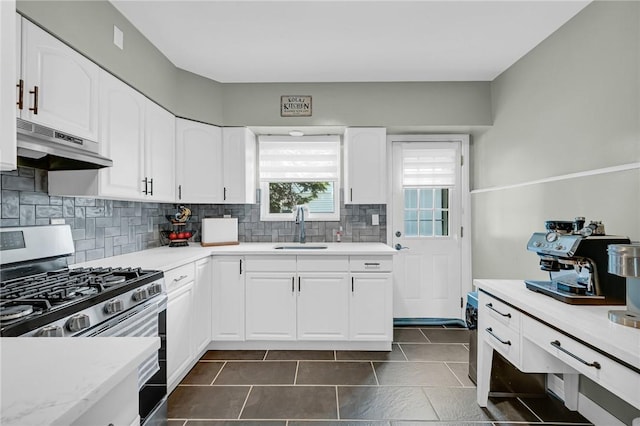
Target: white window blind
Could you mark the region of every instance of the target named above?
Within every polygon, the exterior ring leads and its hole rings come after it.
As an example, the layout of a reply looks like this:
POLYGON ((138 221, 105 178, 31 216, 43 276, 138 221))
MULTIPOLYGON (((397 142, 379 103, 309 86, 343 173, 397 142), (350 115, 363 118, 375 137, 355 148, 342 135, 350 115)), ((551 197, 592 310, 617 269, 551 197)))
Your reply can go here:
POLYGON ((261 182, 299 182, 322 181, 338 181, 340 172, 340 140, 338 136, 277 137, 273 136, 259 137, 259 173, 261 182))
POLYGON ((418 186, 447 187, 454 186, 456 182, 456 149, 405 149, 402 151, 403 171, 403 186, 418 186))

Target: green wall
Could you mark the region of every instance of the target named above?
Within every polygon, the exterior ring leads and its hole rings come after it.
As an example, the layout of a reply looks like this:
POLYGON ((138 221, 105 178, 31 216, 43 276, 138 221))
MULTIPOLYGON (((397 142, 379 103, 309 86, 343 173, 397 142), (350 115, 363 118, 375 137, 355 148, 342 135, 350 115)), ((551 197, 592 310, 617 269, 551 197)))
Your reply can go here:
MULTIPOLYGON (((599 173, 606 169, 640 162, 640 2, 595 1, 491 83, 493 125, 477 138, 472 146, 473 176, 472 210, 473 240, 473 278, 547 279, 547 274, 539 270, 537 255, 526 250, 526 243, 533 232, 544 230, 544 221, 550 219, 572 220, 575 216, 585 216, 587 220, 603 220, 608 234, 627 235, 633 240, 640 241, 640 168, 599 173), (565 176, 572 173, 585 173, 572 178, 565 176)), ((588 380, 581 380, 581 391, 627 424, 640 413, 588 380)))
POLYGON ((488 82, 386 83, 268 84, 222 84, 177 68, 161 53, 107 1, 43 1, 17 0, 18 11, 150 98, 179 116, 213 124, 233 126, 320 126, 327 125, 360 126, 442 126, 435 131, 458 130, 455 126, 486 126, 491 124, 490 86, 488 82), (313 116, 309 118, 280 118, 279 113, 280 95, 313 95, 313 116), (112 43, 114 23, 124 32, 124 50, 120 50, 112 43))

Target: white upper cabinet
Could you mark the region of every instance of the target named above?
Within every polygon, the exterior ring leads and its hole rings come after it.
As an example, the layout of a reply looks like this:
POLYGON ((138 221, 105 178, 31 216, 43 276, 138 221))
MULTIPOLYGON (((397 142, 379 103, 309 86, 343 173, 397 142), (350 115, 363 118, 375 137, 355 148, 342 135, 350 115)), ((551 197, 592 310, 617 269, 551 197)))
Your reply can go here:
POLYGON ((254 134, 249 129, 242 127, 223 127, 222 132, 223 144, 222 148, 223 154, 223 198, 222 202, 226 204, 254 204, 256 200, 256 139, 254 134))
POLYGON ((29 21, 22 19, 21 60, 21 74, 17 85, 23 84, 21 119, 40 124, 79 137, 95 141, 98 139, 98 117, 99 67, 89 60, 29 21))
POLYGON ((175 170, 174 166, 175 146, 175 117, 171 114, 107 72, 100 69, 100 153, 113 161, 113 166, 98 170, 54 171, 49 172, 49 195, 90 196, 104 198, 144 201, 171 202, 175 201, 175 170))
POLYGON ((219 203, 223 201, 223 188, 222 132, 219 127, 178 118, 176 122, 176 144, 177 198, 178 202, 195 203, 219 203))
POLYGON ((16 55, 19 51, 16 46, 20 39, 20 17, 15 12, 15 0, 0 1, 0 56, 2 60, 2 67, 0 67, 0 102, 3 106, 0 110, 0 171, 12 170, 16 169, 16 117, 9 106, 16 103, 16 85, 20 71, 20 62, 16 55))
POLYGON ((344 135, 344 198, 345 204, 386 204, 387 181, 386 148, 386 128, 346 128, 344 135))
POLYGON ((100 187, 100 196, 121 197, 129 199, 142 199, 144 188, 144 127, 146 98, 131 88, 105 71, 100 72, 100 117, 101 121, 100 130, 100 140, 101 154, 113 160, 113 166, 101 170, 100 187))
POLYGON ((147 199, 160 202, 175 202, 175 118, 173 114, 151 101, 147 101, 146 105, 145 128, 145 174, 143 186, 146 185, 147 199))

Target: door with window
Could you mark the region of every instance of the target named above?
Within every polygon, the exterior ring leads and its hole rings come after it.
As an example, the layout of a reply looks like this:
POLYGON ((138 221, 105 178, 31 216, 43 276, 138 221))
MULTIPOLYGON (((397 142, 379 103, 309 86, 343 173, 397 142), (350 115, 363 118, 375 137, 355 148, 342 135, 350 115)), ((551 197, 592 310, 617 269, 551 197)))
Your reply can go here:
POLYGON ((462 187, 461 159, 462 141, 440 142, 410 142, 392 142, 392 157, 393 193, 391 230, 392 244, 398 251, 394 259, 394 318, 461 318, 462 275, 462 187))

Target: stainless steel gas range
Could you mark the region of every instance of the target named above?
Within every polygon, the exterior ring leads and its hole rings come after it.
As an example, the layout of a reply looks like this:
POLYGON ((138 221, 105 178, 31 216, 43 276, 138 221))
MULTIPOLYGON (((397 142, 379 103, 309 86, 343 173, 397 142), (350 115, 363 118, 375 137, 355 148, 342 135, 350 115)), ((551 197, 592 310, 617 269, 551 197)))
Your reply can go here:
POLYGON ((141 365, 138 372, 141 423, 146 426, 166 424, 166 295, 163 272, 138 268, 88 268, 68 269, 67 257, 75 252, 71 231, 69 225, 51 225, 19 228, 0 228, 0 337, 49 337, 148 336, 161 337, 161 349, 141 365))

